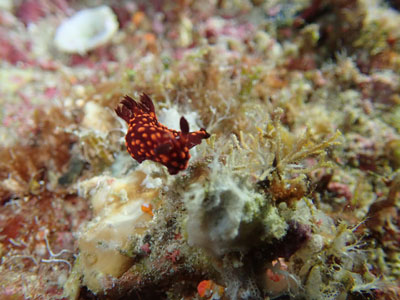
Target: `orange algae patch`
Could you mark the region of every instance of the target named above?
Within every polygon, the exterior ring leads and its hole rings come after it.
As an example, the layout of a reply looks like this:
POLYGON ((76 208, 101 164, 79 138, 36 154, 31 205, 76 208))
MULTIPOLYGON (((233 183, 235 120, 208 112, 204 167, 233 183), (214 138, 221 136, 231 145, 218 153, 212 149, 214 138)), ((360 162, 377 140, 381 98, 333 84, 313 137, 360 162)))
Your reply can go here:
POLYGON ((153 211, 152 213, 153 208, 151 204, 149 203, 143 203, 141 206, 141 210, 145 213, 150 214, 148 215, 154 216, 153 211))
POLYGON ((210 280, 204 280, 200 282, 197 287, 197 290, 200 297, 204 297, 209 290, 210 290, 212 285, 212 281, 210 280))
POLYGON ((142 22, 145 16, 145 14, 141 11, 137 11, 139 12, 134 13, 131 20, 133 21, 131 22, 137 26, 142 22))
POLYGON ((218 297, 224 294, 224 287, 218 285, 211 280, 203 280, 198 284, 197 289, 198 293, 201 298, 205 298, 208 299, 211 297, 216 296, 218 297))
POLYGON ((284 279, 284 276, 280 274, 274 273, 271 269, 267 269, 267 277, 274 282, 278 282, 284 279))
MULTIPOLYGON (((285 277, 284 275, 275 273, 272 269, 267 269, 266 273, 268 278, 273 281, 276 282, 278 282, 284 279, 285 279, 285 277)), ((283 258, 278 258, 277 260, 273 260, 272 262, 272 266, 276 266, 279 262, 279 269, 283 270, 287 270, 287 266, 283 258)))
POLYGON ((155 43, 156 39, 156 36, 154 34, 150 33, 146 33, 145 35, 144 33, 144 38, 147 42, 147 43, 151 44, 155 43))

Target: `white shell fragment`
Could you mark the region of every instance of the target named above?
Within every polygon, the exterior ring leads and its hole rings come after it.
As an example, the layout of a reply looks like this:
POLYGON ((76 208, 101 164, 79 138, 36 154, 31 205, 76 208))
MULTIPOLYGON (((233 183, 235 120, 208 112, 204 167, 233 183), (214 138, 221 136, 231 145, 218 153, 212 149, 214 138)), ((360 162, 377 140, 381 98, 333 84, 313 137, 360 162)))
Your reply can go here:
POLYGON ((57 29, 54 41, 56 46, 60 51, 68 53, 76 53, 83 54, 100 46, 108 42, 116 32, 119 26, 116 15, 113 12, 107 5, 94 8, 84 9, 78 12, 70 18, 63 22, 57 29))
POLYGON ((5 9, 3 10, 11 11, 13 7, 13 1, 11 0, 0 0, 0 9, 5 9))

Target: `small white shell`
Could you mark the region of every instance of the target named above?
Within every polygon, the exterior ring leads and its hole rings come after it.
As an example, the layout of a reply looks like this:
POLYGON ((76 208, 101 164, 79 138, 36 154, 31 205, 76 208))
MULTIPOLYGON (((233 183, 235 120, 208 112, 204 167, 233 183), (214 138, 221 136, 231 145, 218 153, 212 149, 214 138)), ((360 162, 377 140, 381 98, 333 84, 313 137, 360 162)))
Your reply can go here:
POLYGON ((68 19, 63 22, 57 29, 54 41, 56 46, 60 51, 68 53, 76 53, 83 54, 100 46, 108 42, 116 32, 119 26, 116 15, 113 12, 107 5, 94 8, 84 9, 78 12, 68 19))
POLYGON ((0 0, 0 9, 3 9, 7 11, 11 11, 14 5, 12 0, 0 0))

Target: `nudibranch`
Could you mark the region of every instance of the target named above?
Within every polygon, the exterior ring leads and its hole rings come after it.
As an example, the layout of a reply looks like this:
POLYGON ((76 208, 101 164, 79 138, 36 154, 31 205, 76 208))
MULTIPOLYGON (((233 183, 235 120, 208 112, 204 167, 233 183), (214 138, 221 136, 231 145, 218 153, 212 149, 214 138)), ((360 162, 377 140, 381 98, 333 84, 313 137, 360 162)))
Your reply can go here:
POLYGON ((170 129, 158 122, 153 103, 150 97, 143 93, 140 97, 140 101, 138 102, 126 95, 118 107, 115 110, 118 116, 128 122, 129 128, 125 138, 127 150, 134 159, 140 163, 146 160, 150 160, 161 163, 168 168, 168 172, 172 175, 177 174, 178 172, 186 169, 190 158, 189 149, 201 143, 202 139, 206 139, 210 137, 204 128, 193 132, 189 132, 189 125, 186 119, 182 116, 180 120, 180 131, 170 129))

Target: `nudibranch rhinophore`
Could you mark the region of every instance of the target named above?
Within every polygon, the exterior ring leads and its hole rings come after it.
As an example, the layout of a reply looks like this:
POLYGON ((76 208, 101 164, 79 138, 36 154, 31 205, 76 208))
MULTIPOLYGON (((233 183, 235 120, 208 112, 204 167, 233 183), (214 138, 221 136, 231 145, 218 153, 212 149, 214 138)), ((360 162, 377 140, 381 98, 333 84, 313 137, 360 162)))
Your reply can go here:
POLYGON ((170 129, 158 122, 153 103, 150 97, 143 93, 140 97, 140 101, 137 102, 128 96, 124 97, 120 104, 115 110, 118 116, 125 120, 128 124, 129 128, 125 138, 127 149, 131 156, 140 163, 148 159, 162 164, 168 168, 168 172, 172 175, 177 174, 178 172, 186 169, 190 158, 189 149, 201 143, 202 139, 206 139, 210 137, 204 128, 194 132, 189 132, 189 125, 186 119, 182 116, 180 120, 180 131, 170 129))

